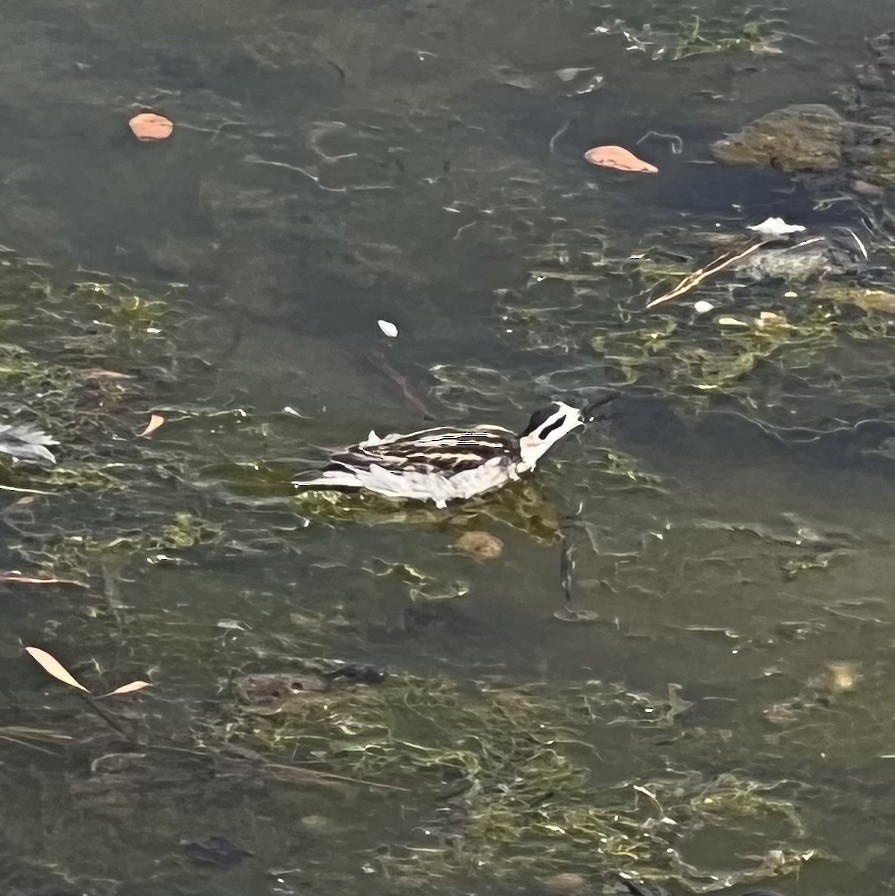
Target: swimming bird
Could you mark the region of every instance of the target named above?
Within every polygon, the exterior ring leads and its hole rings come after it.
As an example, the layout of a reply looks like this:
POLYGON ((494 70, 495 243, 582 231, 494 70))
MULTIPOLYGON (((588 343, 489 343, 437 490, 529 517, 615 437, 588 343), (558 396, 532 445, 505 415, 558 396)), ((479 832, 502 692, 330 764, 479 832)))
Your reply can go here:
POLYGON ((292 484, 300 489, 362 489, 393 498, 407 498, 434 502, 437 508, 445 508, 448 501, 465 499, 502 487, 534 469, 537 463, 552 445, 585 422, 587 413, 556 400, 534 413, 525 429, 518 434, 498 425, 481 425, 468 429, 440 427, 403 434, 390 434, 380 438, 373 430, 363 442, 333 453, 328 464, 318 471, 298 474, 292 484))

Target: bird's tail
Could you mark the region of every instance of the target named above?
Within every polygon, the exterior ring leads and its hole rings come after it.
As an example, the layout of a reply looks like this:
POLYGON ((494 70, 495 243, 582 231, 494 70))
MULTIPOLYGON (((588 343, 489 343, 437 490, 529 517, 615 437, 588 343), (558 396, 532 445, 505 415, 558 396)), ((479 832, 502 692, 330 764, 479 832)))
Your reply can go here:
POLYGON ((292 485, 298 488, 312 489, 317 488, 342 488, 357 489, 362 486, 354 473, 346 470, 328 470, 323 472, 318 471, 299 473, 292 479, 292 485))

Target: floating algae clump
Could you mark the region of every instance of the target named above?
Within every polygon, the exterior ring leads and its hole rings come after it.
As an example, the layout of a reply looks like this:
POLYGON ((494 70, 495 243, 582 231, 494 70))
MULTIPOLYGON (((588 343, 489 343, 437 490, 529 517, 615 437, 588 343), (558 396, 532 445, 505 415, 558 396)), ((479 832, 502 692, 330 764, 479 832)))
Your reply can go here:
POLYGON ((600 333, 591 340, 591 347, 615 373, 618 381, 629 384, 646 381, 704 391, 729 389, 740 382, 764 363, 777 361, 779 355, 789 368, 804 366, 821 350, 835 343, 837 316, 824 308, 817 308, 791 322, 778 316, 743 321, 743 326, 729 329, 719 327, 716 333, 700 333, 698 345, 693 333, 669 317, 648 327, 625 331, 600 333))
POLYGON ((448 512, 436 509, 432 504, 413 501, 394 501, 369 493, 348 494, 335 491, 307 491, 295 496, 295 508, 301 514, 332 522, 350 522, 363 525, 404 524, 416 527, 427 526, 440 529, 459 530, 486 527, 490 521, 502 523, 518 530, 539 541, 551 541, 558 537, 559 525, 556 509, 534 481, 513 484, 492 493, 450 505, 448 512))
MULTIPOLYGON (((17 488, 117 490, 133 471, 131 464, 109 462, 109 444, 117 439, 116 452, 122 453, 121 428, 131 435, 134 404, 142 403, 146 387, 140 374, 150 368, 156 380, 171 352, 170 340, 166 332, 180 316, 165 299, 142 295, 134 282, 110 277, 60 287, 50 280, 47 267, 0 247, 0 302, 3 306, 3 339, 0 345, 0 425, 36 426, 60 445, 53 452, 60 466, 53 469, 22 469, 0 459, 0 484, 17 488)), ((174 288, 165 286, 160 290, 169 295, 174 288)))
POLYGON ((151 560, 204 543, 216 541, 220 537, 221 528, 196 518, 188 513, 176 513, 172 519, 156 531, 132 531, 101 537, 94 534, 61 534, 18 544, 12 550, 45 575, 86 577, 106 560, 116 558, 124 560, 138 555, 151 560))
MULTIPOLYGON (((424 843, 411 842, 391 847, 377 858, 385 872, 408 883, 419 884, 468 871, 487 872, 499 877, 543 875, 582 869, 595 872, 628 871, 642 880, 678 880, 693 891, 713 889, 796 869, 812 853, 791 847, 771 851, 745 867, 728 871, 703 870, 685 862, 678 848, 683 834, 709 824, 752 833, 776 820, 787 839, 798 840, 803 831, 790 803, 774 794, 777 785, 764 785, 733 775, 707 778, 699 773, 674 774, 663 768, 659 780, 627 782, 606 792, 593 785, 588 764, 597 755, 587 739, 591 721, 562 701, 526 689, 461 686, 446 680, 396 677, 381 685, 321 693, 301 692, 276 704, 241 705, 225 728, 228 738, 278 751, 336 773, 407 789, 412 794, 401 797, 406 813, 423 812, 431 819, 433 799, 440 805, 424 843)), ((600 703, 617 715, 622 698, 618 688, 599 688, 588 693, 591 704, 600 703)), ((639 713, 632 703, 628 708, 633 719, 639 713)))

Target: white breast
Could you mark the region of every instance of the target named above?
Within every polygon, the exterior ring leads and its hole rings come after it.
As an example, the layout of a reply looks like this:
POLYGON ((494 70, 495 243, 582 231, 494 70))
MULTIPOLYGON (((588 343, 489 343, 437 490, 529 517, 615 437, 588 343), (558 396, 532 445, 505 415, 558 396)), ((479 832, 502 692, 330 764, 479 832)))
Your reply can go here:
POLYGON ((356 478, 359 484, 371 491, 390 496, 434 501, 437 506, 444 507, 448 501, 468 498, 500 486, 518 478, 515 464, 507 457, 496 457, 473 469, 464 471, 451 476, 436 472, 420 473, 405 471, 391 471, 374 464, 368 470, 357 471, 356 478))

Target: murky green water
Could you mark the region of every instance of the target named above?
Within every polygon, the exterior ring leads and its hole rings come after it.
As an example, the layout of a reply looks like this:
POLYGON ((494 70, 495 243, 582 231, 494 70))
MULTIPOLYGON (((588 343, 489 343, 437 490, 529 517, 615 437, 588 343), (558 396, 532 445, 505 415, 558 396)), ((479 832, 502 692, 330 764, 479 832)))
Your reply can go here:
MULTIPOLYGON (((777 10, 702 0, 693 6, 517 2, 75 3, 0 3, 0 230, 3 345, 26 346, 35 367, 4 357, 3 414, 28 409, 60 440, 61 475, 5 473, 4 483, 53 493, 4 498, 4 568, 82 578, 89 587, 2 585, 0 749, 0 876, 6 893, 142 893, 543 892, 550 872, 580 873, 592 892, 622 892, 612 872, 743 893, 726 875, 751 868, 753 881, 788 894, 884 893, 893 888, 891 787, 895 749, 892 464, 892 341, 886 315, 847 316, 800 352, 787 344, 715 393, 692 388, 718 356, 684 362, 687 348, 715 345, 717 326, 690 313, 696 293, 661 314, 641 315, 644 300, 628 256, 687 247, 694 231, 735 233, 773 213, 821 228, 855 221, 865 207, 853 199, 818 211, 815 192, 784 177, 705 166, 708 143, 765 112, 796 102, 840 103, 868 37, 894 25, 886 0, 798 2, 777 10), (573 839, 544 808, 537 837, 530 814, 519 842, 484 850, 471 815, 486 805, 458 800, 449 776, 351 761, 333 745, 271 758, 404 789, 285 780, 213 760, 232 707, 226 681, 241 670, 288 671, 327 661, 372 662, 392 673, 377 695, 413 681, 454 688, 482 716, 482 730, 442 731, 443 744, 499 741, 501 711, 489 695, 529 695, 526 725, 558 725, 574 743, 559 750, 581 775, 578 805, 628 811, 675 852, 608 860, 606 842, 573 839), (554 396, 583 404, 607 385, 622 387, 614 419, 558 447, 530 490, 446 514, 390 518, 362 506, 337 518, 293 502, 287 473, 370 430, 404 431, 431 419, 523 425, 530 411, 554 396), (719 53, 674 61, 627 49, 623 36, 593 33, 617 19, 673 29, 698 13, 709 23, 775 19, 781 54, 719 53), (28 643, 47 648, 98 692, 150 675, 152 694, 103 705, 112 722, 44 674, 21 652, 28 643), (595 143, 634 144, 649 131, 681 137, 679 156, 662 137, 639 145, 662 171, 657 178, 625 177, 586 166, 580 154, 595 143), (787 812, 680 808, 720 781, 738 780, 793 808, 787 812), (576 514, 573 606, 599 614, 590 624, 564 623, 557 521, 576 514), (179 844, 222 835, 255 855, 229 871, 190 862, 179 844), (126 129, 128 116, 147 106, 175 120, 173 139, 140 146, 126 129), (452 548, 460 531, 484 528, 505 541, 502 559, 480 564, 452 548), (787 878, 757 871, 784 848, 808 858, 787 878), (34 742, 4 725, 51 729, 70 741, 34 742), (645 360, 643 333, 678 329, 645 360), (155 411, 167 420, 150 441, 135 438, 155 411), (130 375, 130 381, 90 379, 96 367, 130 375), (397 324, 396 341, 380 335, 377 318, 397 324)), ((730 311, 780 309, 784 287, 766 284, 728 297, 730 311)), ((428 735, 424 698, 408 717, 378 695, 407 743, 428 735)), ((541 759, 524 750, 484 787, 503 795, 541 759)))

